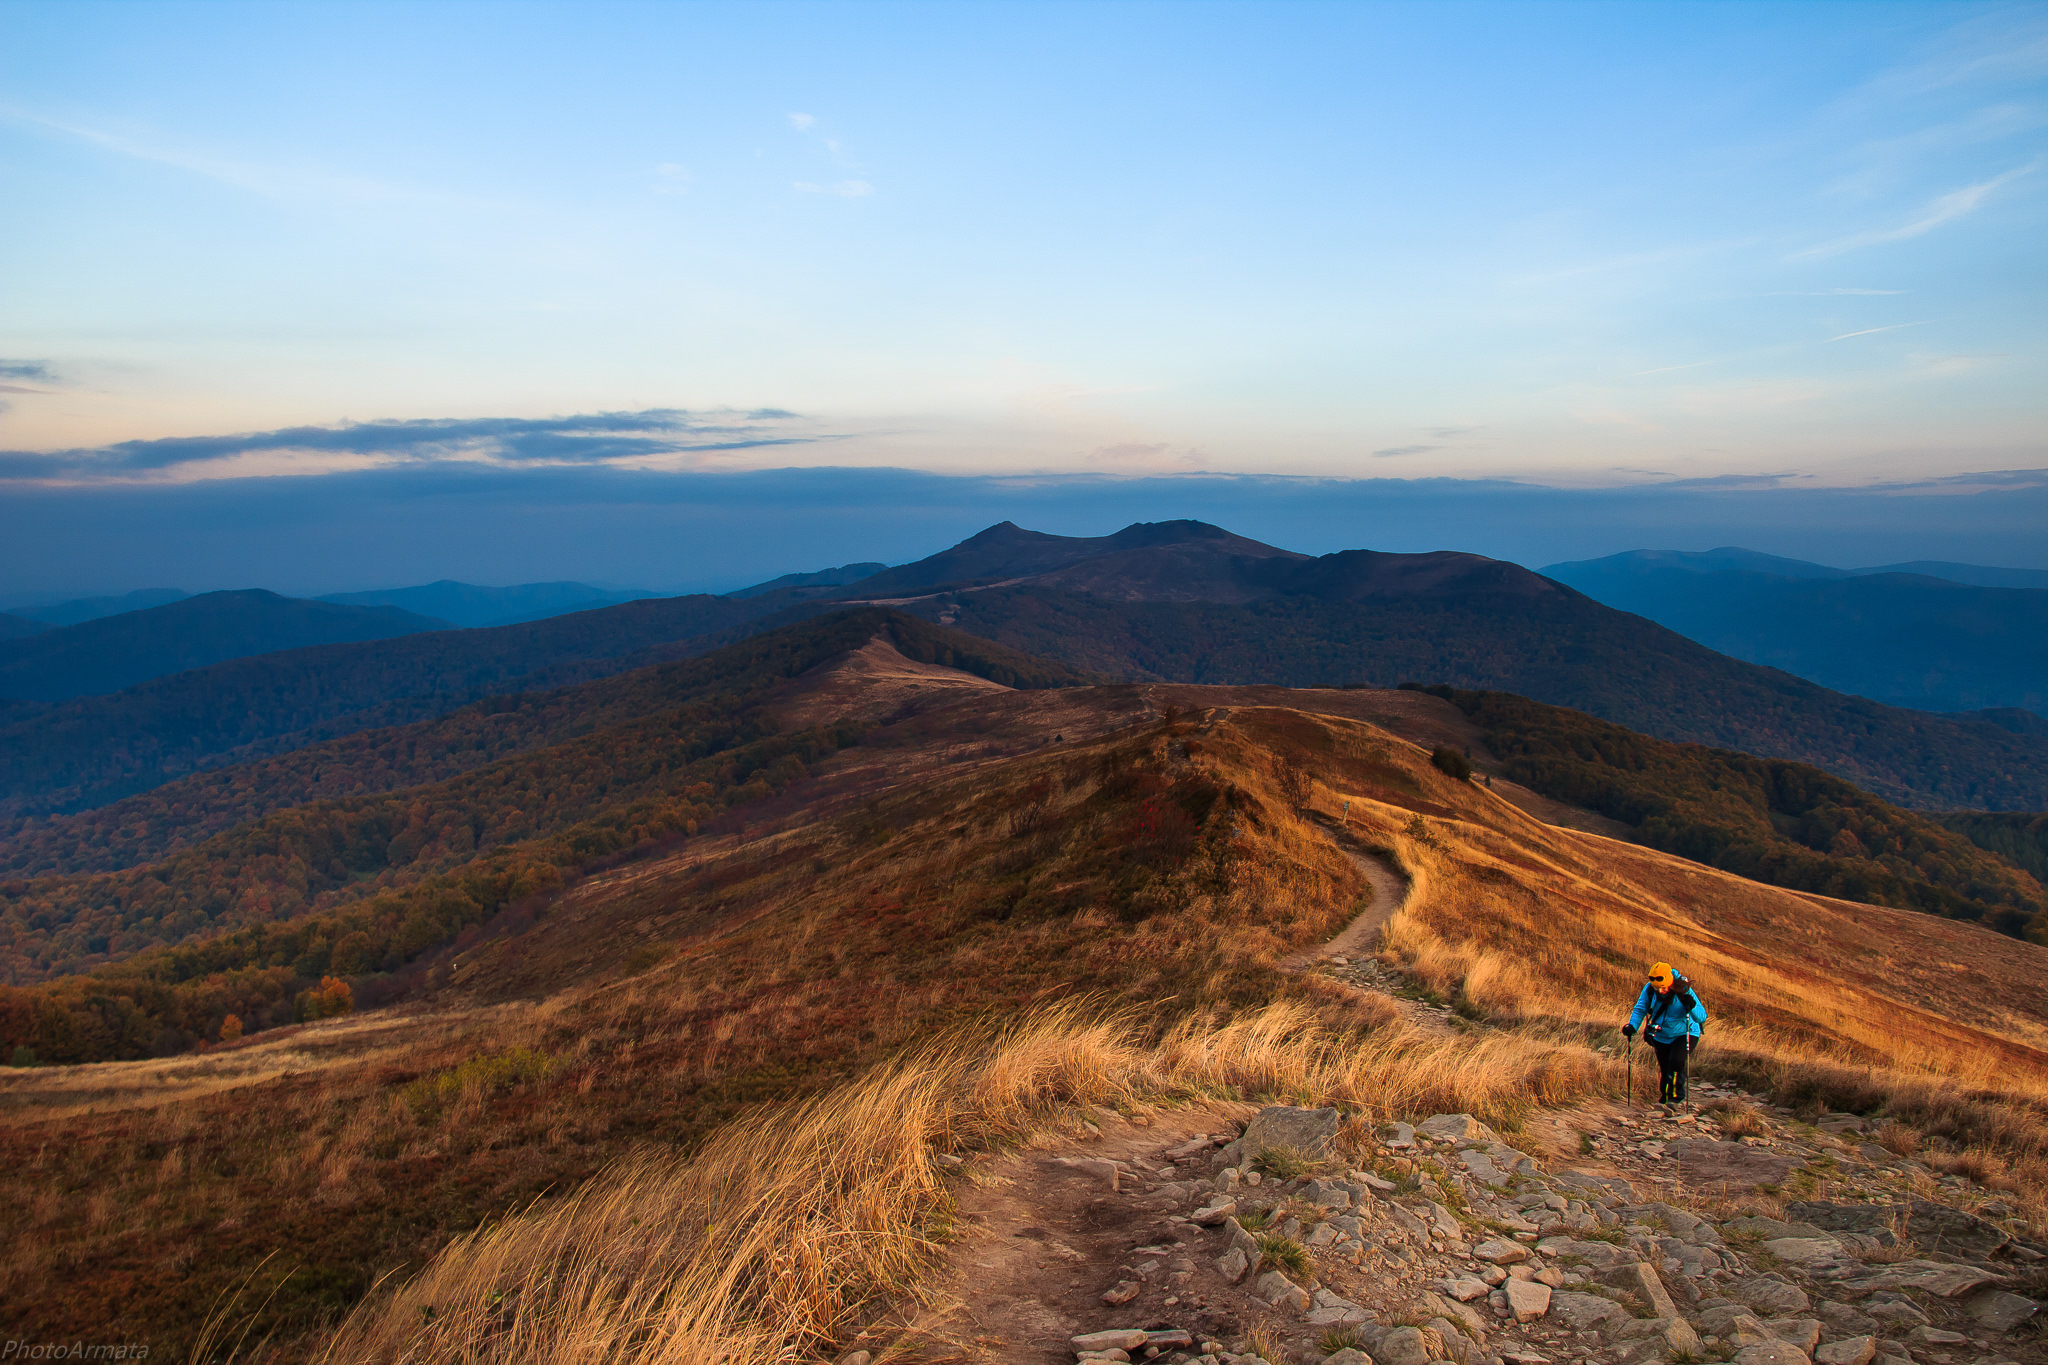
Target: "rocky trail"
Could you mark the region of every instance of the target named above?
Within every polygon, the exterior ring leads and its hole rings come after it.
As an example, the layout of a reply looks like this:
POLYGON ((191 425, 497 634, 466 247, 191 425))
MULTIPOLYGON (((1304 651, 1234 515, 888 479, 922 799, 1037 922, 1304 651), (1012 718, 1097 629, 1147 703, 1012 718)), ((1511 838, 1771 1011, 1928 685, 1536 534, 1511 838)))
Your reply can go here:
MULTIPOLYGON (((1157 1361, 1164 1365, 1691 1365, 1984 1365, 2047 1362, 2048 1248, 1988 1191, 1885 1148, 1862 1117, 1828 1113, 1812 1124, 1732 1087, 1695 1082, 1692 1111, 1675 1117, 1606 1101, 1535 1115, 1512 1141, 1467 1115, 1439 1115, 1366 1133, 1335 1109, 1223 1107, 1088 1112, 1075 1129, 1010 1153, 978 1155, 956 1167, 961 1236, 924 1314, 887 1335, 925 1358, 989 1361, 1157 1361)), ((1406 883, 1371 855, 1347 849, 1374 883, 1374 899, 1337 940, 1287 963, 1393 996, 1417 1023, 1438 1029, 1483 1027, 1418 999, 1398 970, 1372 955, 1375 937, 1405 896, 1406 883)))

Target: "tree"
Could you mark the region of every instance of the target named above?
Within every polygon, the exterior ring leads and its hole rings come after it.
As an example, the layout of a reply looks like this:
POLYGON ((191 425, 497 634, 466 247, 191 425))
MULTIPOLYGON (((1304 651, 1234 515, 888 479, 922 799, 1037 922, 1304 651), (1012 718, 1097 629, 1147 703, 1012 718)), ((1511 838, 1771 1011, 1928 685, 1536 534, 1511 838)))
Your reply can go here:
POLYGON ((243 1024, 238 1015, 230 1013, 223 1018, 219 1031, 219 1039, 223 1044, 237 1042, 243 1035, 243 1024))
POLYGON ((1469 757, 1459 750, 1449 745, 1439 745, 1432 750, 1431 760, 1434 766, 1447 775, 1459 781, 1470 781, 1473 769, 1469 757))

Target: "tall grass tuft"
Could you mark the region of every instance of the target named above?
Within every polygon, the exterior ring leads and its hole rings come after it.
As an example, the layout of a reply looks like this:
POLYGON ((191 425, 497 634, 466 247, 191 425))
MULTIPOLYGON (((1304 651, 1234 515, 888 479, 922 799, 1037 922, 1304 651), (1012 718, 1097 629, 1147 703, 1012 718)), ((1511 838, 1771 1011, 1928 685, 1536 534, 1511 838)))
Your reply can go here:
POLYGON ((812 1102, 763 1110, 725 1129, 694 1156, 650 1155, 618 1166, 559 1203, 491 1226, 453 1244, 414 1279, 359 1306, 328 1343, 326 1362, 453 1362, 487 1355, 505 1365, 574 1360, 580 1365, 723 1360, 738 1365, 813 1356, 852 1336, 880 1303, 905 1291, 933 1261, 946 1234, 952 1203, 933 1153, 990 1149, 1052 1124, 1075 1105, 1272 1092, 1391 1116, 1425 1106, 1499 1115, 1584 1093, 1605 1082, 1599 1061, 1544 1037, 1505 1033, 1475 1043, 1382 1028, 1366 1035, 1329 1033, 1304 1004, 1281 1002, 1229 1022, 1185 1022, 1151 1038, 1129 1017, 1091 1015, 1083 1006, 1052 1007, 1006 1029, 957 1036, 897 1061, 812 1102))

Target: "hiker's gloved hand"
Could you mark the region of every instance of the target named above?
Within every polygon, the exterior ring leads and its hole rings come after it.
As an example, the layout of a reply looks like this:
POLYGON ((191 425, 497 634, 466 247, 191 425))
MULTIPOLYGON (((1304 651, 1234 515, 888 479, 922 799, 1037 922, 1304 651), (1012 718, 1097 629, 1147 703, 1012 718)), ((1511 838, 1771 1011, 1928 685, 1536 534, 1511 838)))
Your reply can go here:
POLYGON ((1637 1031, 1635 1025, 1625 1025, 1622 1031, 1624 1038, 1632 1042, 1637 1031))

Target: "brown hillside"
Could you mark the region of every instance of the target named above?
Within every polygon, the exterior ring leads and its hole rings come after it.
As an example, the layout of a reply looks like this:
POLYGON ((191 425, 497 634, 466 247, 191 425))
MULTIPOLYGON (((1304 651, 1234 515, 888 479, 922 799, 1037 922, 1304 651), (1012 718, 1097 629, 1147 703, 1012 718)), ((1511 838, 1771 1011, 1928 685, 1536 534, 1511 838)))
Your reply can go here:
MULTIPOLYGON (((695 1147, 754 1105, 828 1096, 791 1134, 830 1130, 833 1086, 912 1050, 1064 1005, 1074 1021, 1121 1009, 1123 1023, 1236 1099, 1295 1090, 1252 1049, 1224 1057, 1216 1029, 1282 1019, 1288 1043, 1347 1057, 1347 1099, 1386 1119, 1466 1106, 1502 1122, 1618 1082, 1619 1065, 1586 1046, 1611 1037, 1651 958, 1670 957, 1695 976, 1715 1016, 1707 1058, 1769 1078, 1852 1077, 1876 1107, 1961 1097, 1959 1077, 2006 1126, 1954 1129, 1958 1144, 2003 1143, 1992 1162, 2035 1160, 2048 1081, 2047 951, 1944 920, 1800 896, 1535 818, 1496 791, 1446 778, 1428 759, 1459 713, 1418 694, 1137 686, 1022 692, 905 659, 871 643, 791 683, 775 703, 789 725, 854 714, 875 721, 860 743, 819 760, 806 778, 671 851, 598 874, 442 959, 388 1029, 343 1021, 284 1031, 192 1061, 43 1069, 0 1077, 0 1216, 32 1234, 10 1240, 4 1329, 41 1340, 112 1333, 184 1351, 222 1293, 254 1275, 245 1309, 296 1359, 385 1272, 426 1266, 452 1237, 538 1200, 548 1210, 627 1153, 695 1147), (1413 878, 1388 940, 1435 989, 1505 1026, 1473 1044, 1413 1032, 1386 999, 1280 969, 1289 954, 1333 937, 1371 893, 1333 824, 1359 846, 1385 848, 1413 878)), ((757 1303, 744 1359, 831 1339, 912 1274, 942 1223, 922 1224, 888 1266, 821 1267, 812 1317, 757 1303)), ((988 1083, 930 1122, 968 1142, 1020 1133, 1064 1083, 1051 1065, 997 1118, 988 1083)), ((901 1208, 864 1213, 900 1229, 943 1211, 942 1197, 915 1181, 901 1208)))

